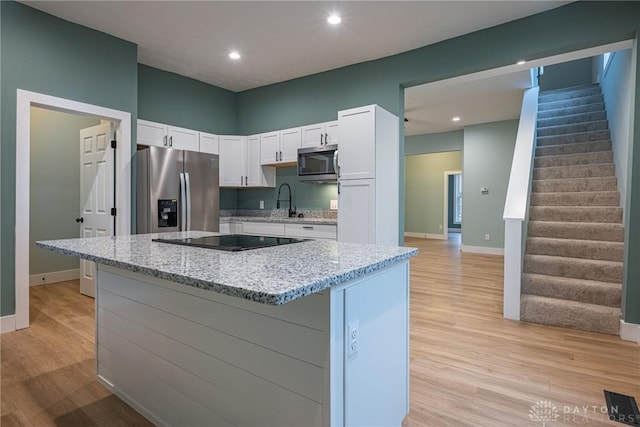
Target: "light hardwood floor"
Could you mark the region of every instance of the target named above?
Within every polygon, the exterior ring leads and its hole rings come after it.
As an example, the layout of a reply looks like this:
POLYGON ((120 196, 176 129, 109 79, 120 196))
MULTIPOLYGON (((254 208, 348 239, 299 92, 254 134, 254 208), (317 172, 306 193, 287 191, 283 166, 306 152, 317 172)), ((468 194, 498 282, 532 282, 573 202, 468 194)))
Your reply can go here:
MULTIPOLYGON (((502 319, 502 257, 459 253, 459 236, 454 235, 450 241, 407 239, 406 245, 420 247, 420 255, 411 261, 411 413, 404 423, 405 427, 464 426, 543 426, 529 419, 530 409, 537 401, 547 400, 557 407, 559 418, 547 426, 616 426, 600 412, 604 403, 603 388, 640 398, 640 347, 616 337, 511 321, 502 319)), ((0 339, 1 359, 1 426, 115 426, 150 425, 147 421, 94 381, 93 300, 79 294, 77 281, 31 288, 31 328, 3 335, 0 339)))

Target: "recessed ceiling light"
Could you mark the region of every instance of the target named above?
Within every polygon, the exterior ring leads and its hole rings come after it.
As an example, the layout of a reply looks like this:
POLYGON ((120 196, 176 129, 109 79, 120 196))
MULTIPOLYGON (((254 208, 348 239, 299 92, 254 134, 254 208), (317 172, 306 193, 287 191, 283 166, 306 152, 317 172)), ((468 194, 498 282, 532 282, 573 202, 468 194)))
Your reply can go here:
POLYGON ((520 65, 522 65, 526 63, 526 61, 524 60, 520 60, 515 64, 520 65))
POLYGON ((231 51, 229 54, 229 58, 236 60, 240 59, 241 57, 240 53, 236 51, 231 51))
POLYGON ((454 118, 453 116, 452 121, 457 122, 461 120, 461 118, 457 116, 455 117, 454 118))
POLYGON ((342 19, 339 15, 333 14, 327 18, 327 21, 328 23, 333 25, 337 25, 341 23, 342 19))

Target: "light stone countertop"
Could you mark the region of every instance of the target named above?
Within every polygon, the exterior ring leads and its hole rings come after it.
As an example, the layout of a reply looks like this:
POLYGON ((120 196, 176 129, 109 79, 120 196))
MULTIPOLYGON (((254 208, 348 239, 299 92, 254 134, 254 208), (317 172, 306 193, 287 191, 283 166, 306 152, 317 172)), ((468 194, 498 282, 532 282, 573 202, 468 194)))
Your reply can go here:
POLYGON ((326 241, 308 241, 274 247, 234 252, 153 242, 152 237, 177 238, 221 235, 213 232, 190 231, 186 232, 42 241, 36 242, 37 246, 60 253, 191 286, 266 304, 279 305, 312 294, 394 264, 407 260, 418 253, 417 248, 380 246, 326 241))
POLYGON ((337 219, 333 218, 302 218, 294 217, 292 218, 286 217, 252 216, 226 216, 224 217, 220 217, 220 222, 252 222, 275 223, 305 224, 312 225, 337 225, 337 219))

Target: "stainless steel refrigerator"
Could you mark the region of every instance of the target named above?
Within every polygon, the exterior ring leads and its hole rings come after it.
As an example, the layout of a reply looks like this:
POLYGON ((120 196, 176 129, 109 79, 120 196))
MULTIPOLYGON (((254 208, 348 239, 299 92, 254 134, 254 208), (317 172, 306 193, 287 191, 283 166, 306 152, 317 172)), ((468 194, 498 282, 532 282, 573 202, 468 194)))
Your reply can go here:
POLYGON ((196 230, 207 231, 219 231, 219 160, 217 155, 157 147, 148 147, 136 152, 137 200, 137 233, 149 233, 196 230))

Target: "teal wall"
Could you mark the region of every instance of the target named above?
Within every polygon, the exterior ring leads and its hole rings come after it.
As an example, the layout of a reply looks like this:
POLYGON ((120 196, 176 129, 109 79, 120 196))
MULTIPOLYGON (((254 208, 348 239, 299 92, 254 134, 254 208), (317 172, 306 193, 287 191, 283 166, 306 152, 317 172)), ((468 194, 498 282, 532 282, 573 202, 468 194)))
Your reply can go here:
POLYGON ((577 60, 556 64, 544 67, 544 75, 540 76, 539 81, 540 90, 543 91, 582 85, 588 85, 592 83, 592 58, 585 58, 577 60))
POLYGON ((138 64, 138 118, 215 134, 238 134, 237 117, 237 95, 233 92, 189 78, 143 65, 138 64))
POLYGON ((36 247, 35 241, 51 239, 76 238, 80 236, 80 226, 75 220, 81 213, 80 198, 80 130, 100 124, 100 120, 84 116, 75 115, 31 107, 30 180, 30 233, 29 260, 30 274, 46 273, 79 268, 79 262, 77 258, 62 255, 36 247))
POLYGON ((1 316, 15 314, 14 256, 15 196, 15 182, 16 92, 18 88, 130 112, 135 123, 137 111, 137 49, 134 44, 51 16, 15 2, 1 1, 0 45, 2 127, 1 132, 2 155, 0 168, 2 177, 0 183, 2 250, 0 263, 1 267, 1 316))
MULTIPOLYGON (((317 184, 303 183, 298 180, 296 167, 276 168, 276 187, 264 189, 245 189, 237 190, 237 209, 259 209, 259 204, 260 200, 264 201, 265 209, 275 209, 276 205, 277 190, 281 184, 288 183, 292 190, 294 201, 294 205, 299 209, 318 210, 323 209, 328 210, 330 207, 330 199, 337 199, 337 184, 317 184)), ((281 199, 288 198, 288 192, 286 188, 282 188, 281 199)), ((281 203, 281 209, 288 209, 288 203, 281 203)))
POLYGON ((453 151, 459 151, 463 149, 463 140, 464 136, 462 128, 459 130, 428 134, 408 136, 405 137, 405 155, 407 156, 411 155, 453 151))
POLYGON ((465 127, 464 134, 463 177, 462 242, 463 246, 477 246, 497 248, 504 248, 504 229, 503 212, 517 132, 518 120, 512 120, 465 127), (481 194, 480 187, 488 187, 488 194, 481 194), (486 241, 484 237, 487 232, 492 240, 486 241))

